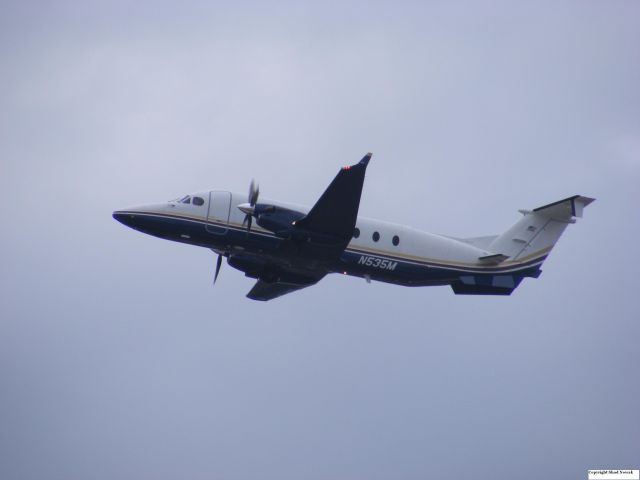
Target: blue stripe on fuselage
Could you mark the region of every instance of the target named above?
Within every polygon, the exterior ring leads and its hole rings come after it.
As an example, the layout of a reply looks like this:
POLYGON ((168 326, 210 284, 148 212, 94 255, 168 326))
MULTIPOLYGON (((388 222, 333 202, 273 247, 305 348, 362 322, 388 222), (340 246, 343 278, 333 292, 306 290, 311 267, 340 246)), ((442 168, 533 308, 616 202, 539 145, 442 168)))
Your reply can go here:
MULTIPOLYGON (((544 260, 546 255, 512 266, 477 267, 453 266, 427 260, 409 259, 397 255, 372 252, 356 247, 347 247, 336 264, 327 266, 328 271, 362 277, 367 276, 375 280, 406 285, 423 285, 446 284, 457 279, 462 275, 489 275, 502 274, 522 276, 532 275, 544 260)), ((225 251, 233 246, 242 247, 247 253, 278 256, 277 250, 283 240, 270 232, 260 231, 254 227, 249 236, 244 226, 208 221, 204 219, 164 213, 142 212, 118 212, 119 214, 132 216, 136 219, 125 224, 136 230, 165 239, 212 249, 225 251)))

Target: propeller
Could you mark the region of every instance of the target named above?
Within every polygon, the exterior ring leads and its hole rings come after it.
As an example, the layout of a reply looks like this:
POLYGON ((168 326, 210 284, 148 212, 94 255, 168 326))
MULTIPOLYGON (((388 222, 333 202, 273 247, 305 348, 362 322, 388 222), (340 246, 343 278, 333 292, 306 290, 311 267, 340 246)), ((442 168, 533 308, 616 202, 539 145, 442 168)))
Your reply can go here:
POLYGON ((218 254, 218 256, 216 264, 216 268, 215 273, 214 280, 213 284, 215 285, 217 279, 221 268, 222 260, 223 256, 222 254, 218 254))
POLYGON ((252 178, 249 189, 248 198, 249 202, 244 204, 239 205, 238 208, 245 213, 245 217, 243 221, 243 225, 247 224, 247 236, 249 233, 251 228, 252 222, 252 218, 254 211, 259 195, 259 187, 252 178))

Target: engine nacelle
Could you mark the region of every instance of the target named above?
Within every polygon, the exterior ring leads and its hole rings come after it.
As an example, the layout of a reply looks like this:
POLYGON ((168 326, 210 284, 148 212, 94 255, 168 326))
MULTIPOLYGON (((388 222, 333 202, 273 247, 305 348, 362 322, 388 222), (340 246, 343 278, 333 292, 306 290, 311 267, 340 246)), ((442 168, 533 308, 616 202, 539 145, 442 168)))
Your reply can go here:
POLYGON ((265 270, 266 262, 254 256, 239 253, 235 254, 229 255, 227 262, 230 266, 245 273, 249 276, 255 278, 261 274, 265 270))
POLYGON ((263 228, 270 231, 283 238, 290 238, 296 230, 295 222, 305 216, 303 213, 281 207, 270 205, 259 204, 255 206, 254 214, 257 224, 263 228))

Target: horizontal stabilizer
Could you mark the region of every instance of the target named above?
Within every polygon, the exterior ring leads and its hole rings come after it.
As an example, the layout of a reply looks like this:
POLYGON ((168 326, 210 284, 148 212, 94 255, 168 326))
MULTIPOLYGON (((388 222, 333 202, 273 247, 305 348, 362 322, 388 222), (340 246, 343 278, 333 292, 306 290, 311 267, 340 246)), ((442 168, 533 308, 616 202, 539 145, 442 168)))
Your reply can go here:
POLYGON ((570 221, 573 217, 582 217, 583 212, 583 208, 587 206, 595 200, 595 199, 578 195, 577 195, 534 209, 533 212, 540 215, 558 220, 570 221))
POLYGON ((504 261, 509 258, 509 256, 502 254, 492 254, 494 255, 490 255, 479 257, 478 259, 481 263, 489 265, 496 265, 504 261))

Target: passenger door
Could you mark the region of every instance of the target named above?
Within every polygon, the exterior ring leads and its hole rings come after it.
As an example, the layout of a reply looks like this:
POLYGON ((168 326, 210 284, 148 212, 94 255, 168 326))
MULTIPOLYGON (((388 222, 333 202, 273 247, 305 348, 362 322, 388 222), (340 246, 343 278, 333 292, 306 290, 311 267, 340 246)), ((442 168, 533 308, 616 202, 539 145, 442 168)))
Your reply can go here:
POLYGON ((221 235, 227 233, 231 204, 231 193, 224 191, 211 191, 209 195, 209 199, 206 230, 211 233, 221 235))

